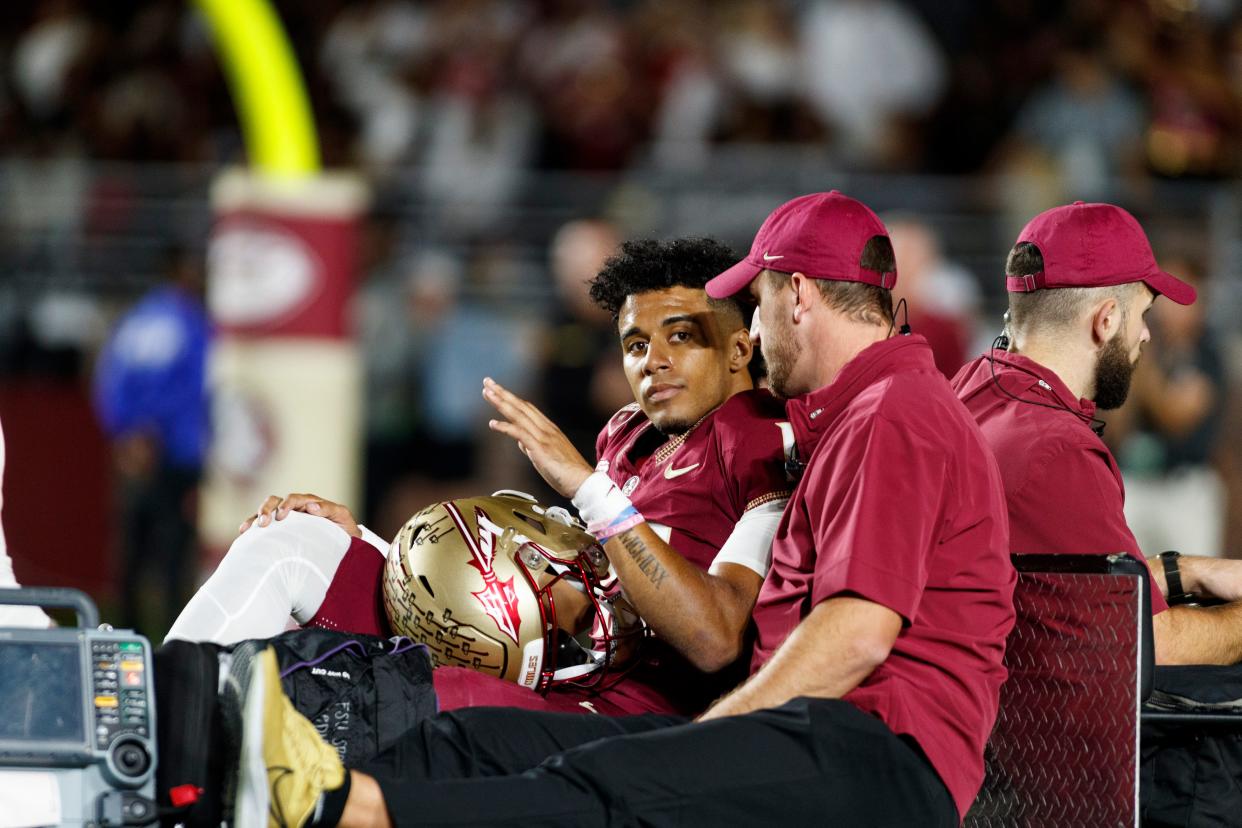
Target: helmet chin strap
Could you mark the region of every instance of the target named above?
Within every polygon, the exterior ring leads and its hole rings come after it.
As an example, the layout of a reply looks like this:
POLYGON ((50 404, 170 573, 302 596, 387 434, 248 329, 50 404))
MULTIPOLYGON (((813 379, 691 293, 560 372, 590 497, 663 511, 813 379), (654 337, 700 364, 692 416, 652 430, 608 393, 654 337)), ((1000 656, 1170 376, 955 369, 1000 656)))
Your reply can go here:
MULTIPOLYGON (((586 677, 598 670, 604 662, 604 654, 597 651, 584 648, 570 637, 571 646, 584 658, 579 663, 567 665, 554 670, 551 677, 552 681, 569 681, 586 677)), ((540 673, 545 654, 541 640, 528 642, 524 651, 525 660, 528 665, 528 674, 532 677, 530 682, 518 681, 523 685, 535 690, 536 678, 540 673)))
POLYGON ((553 672, 553 680, 559 681, 566 680, 570 680, 588 675, 598 669, 598 662, 592 661, 586 663, 562 668, 553 672))

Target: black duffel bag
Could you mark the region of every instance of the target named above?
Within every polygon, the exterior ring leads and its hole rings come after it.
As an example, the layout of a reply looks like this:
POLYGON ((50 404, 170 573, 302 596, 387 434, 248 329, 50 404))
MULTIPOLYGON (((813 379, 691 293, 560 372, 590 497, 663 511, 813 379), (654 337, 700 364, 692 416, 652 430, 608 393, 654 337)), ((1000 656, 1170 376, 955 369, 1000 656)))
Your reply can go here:
MULTIPOLYGON (((283 688, 297 710, 313 722, 324 740, 335 747, 347 767, 363 764, 437 709, 428 649, 402 637, 383 639, 319 629, 290 631, 270 640, 280 664, 283 688)), ((161 805, 168 809, 164 825, 219 826, 222 815, 226 764, 238 748, 229 744, 222 724, 217 697, 220 661, 227 663, 229 648, 172 640, 155 653, 158 754, 157 790, 161 805)))
POLYGON ((384 639, 340 633, 319 628, 286 633, 270 641, 278 656, 284 690, 297 710, 313 722, 325 742, 334 746, 347 768, 364 764, 423 719, 436 713, 437 703, 432 683, 432 666, 428 648, 403 637, 384 639))

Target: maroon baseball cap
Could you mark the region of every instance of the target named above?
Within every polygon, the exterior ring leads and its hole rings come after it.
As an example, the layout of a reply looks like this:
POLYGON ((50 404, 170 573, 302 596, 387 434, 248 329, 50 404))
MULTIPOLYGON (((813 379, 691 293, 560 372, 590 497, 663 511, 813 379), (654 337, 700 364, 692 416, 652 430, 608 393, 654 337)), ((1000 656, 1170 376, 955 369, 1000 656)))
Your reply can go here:
POLYGON ((780 206, 769 215, 757 233, 747 257, 707 283, 706 291, 712 298, 724 298, 745 289, 762 270, 770 269, 786 273, 798 272, 817 279, 861 282, 891 289, 896 283, 897 271, 879 272, 861 267, 862 249, 872 237, 889 235, 880 219, 865 204, 834 191, 798 197, 780 206))
POLYGON ((1110 204, 1077 202, 1048 210, 1029 221, 1016 243, 1030 242, 1038 248, 1043 258, 1044 269, 1040 273, 1006 277, 1008 292, 1027 292, 1046 288, 1099 287, 1118 285, 1142 281, 1152 290, 1181 305, 1193 304, 1197 296, 1194 288, 1159 268, 1146 235, 1136 219, 1122 208, 1110 204))

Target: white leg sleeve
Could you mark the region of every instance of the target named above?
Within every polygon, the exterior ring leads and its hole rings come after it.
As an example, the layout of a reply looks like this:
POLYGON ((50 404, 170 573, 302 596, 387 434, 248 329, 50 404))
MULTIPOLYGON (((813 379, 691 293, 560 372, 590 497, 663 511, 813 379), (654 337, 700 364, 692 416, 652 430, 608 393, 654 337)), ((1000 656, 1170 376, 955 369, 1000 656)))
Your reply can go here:
POLYGON ((215 572, 191 599, 170 629, 166 639, 232 644, 245 639, 271 637, 285 630, 291 615, 298 623, 305 623, 315 616, 339 565, 352 542, 347 532, 324 518, 293 511, 283 519, 262 527, 254 525, 234 541, 215 572))

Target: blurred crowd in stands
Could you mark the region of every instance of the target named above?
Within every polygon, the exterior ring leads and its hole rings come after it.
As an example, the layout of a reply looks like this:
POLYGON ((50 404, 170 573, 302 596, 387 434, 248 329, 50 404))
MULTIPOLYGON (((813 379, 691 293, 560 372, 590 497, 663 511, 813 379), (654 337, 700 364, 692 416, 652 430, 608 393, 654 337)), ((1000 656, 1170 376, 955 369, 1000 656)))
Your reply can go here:
MULTIPOLYGON (((280 0, 276 2, 308 79, 328 163, 381 171, 403 164, 450 171, 425 183, 452 196, 464 187, 503 189, 517 167, 616 171, 648 156, 663 164, 693 164, 708 147, 728 142, 820 144, 831 162, 853 169, 964 173, 1008 163, 1059 166, 1079 187, 1098 188, 1112 175, 1223 177, 1237 171, 1242 97, 1242 16, 1234 0, 1004 0, 423 0, 280 0), (464 165, 477 173, 464 183, 451 171, 464 165)), ((197 162, 228 161, 241 152, 235 120, 203 20, 182 0, 111 2, 39 0, 0 9, 0 55, 6 68, 0 96, 0 149, 11 155, 74 154, 94 159, 197 162)))
MULTIPOLYGON (((1242 1, 1211 0, 274 0, 305 73, 326 166, 356 170, 371 182, 376 204, 366 223, 355 316, 366 369, 366 502, 354 505, 382 535, 430 500, 516 485, 545 493, 513 448, 489 434, 478 382, 485 373, 538 402, 590 457, 597 428, 628 396, 610 320, 589 304, 583 286, 621 238, 646 233, 711 232, 740 247, 760 217, 783 198, 854 175, 852 192, 886 212, 913 327, 932 341, 940 368, 950 374, 999 332, 1001 263, 1021 222, 1050 205, 1073 199, 1117 201, 1143 218, 1167 268, 1200 283, 1207 300, 1191 310, 1160 305, 1132 403, 1110 422, 1108 435, 1126 470, 1135 527, 1146 550, 1242 556, 1242 457, 1238 446, 1240 359, 1242 200, 1212 201, 1242 170, 1242 1), (755 186, 725 211, 718 181, 744 166, 755 186), (1170 508, 1182 521, 1171 539, 1166 519, 1142 520, 1170 508)), ((212 221, 206 193, 213 170, 245 160, 241 133, 207 25, 185 0, 41 0, 0 6, 0 389, 14 377, 88 378, 118 314, 165 273, 201 256, 212 221)))

